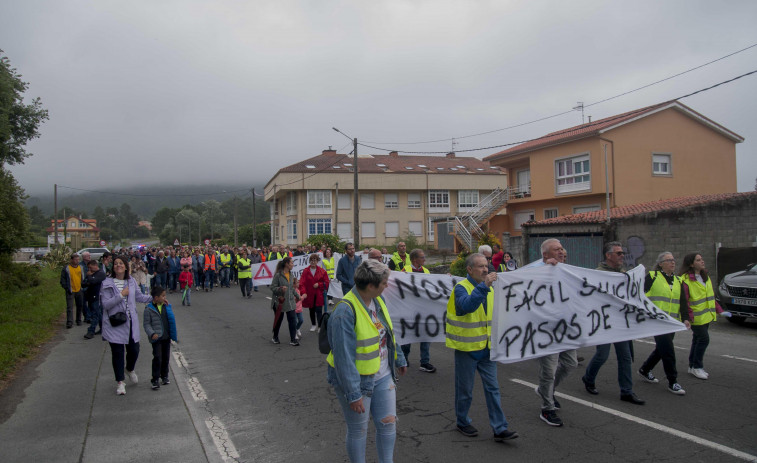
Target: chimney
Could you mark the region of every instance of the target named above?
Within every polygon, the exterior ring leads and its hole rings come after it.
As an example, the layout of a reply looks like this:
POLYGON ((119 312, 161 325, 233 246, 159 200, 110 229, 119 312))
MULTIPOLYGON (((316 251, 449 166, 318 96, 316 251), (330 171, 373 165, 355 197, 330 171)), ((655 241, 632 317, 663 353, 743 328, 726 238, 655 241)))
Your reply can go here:
POLYGON ((391 151, 389 154, 389 156, 396 158, 400 157, 399 156, 397 151, 391 151))
POLYGON ((332 148, 330 145, 329 148, 325 150, 322 151, 322 154, 325 155, 334 155, 336 154, 336 150, 332 149, 332 148))
POLYGON ((588 118, 588 123, 591 123, 591 117, 593 117, 589 115, 588 118))
POLYGON ((455 158, 455 154, 454 152, 450 152, 446 154, 446 158, 455 158))

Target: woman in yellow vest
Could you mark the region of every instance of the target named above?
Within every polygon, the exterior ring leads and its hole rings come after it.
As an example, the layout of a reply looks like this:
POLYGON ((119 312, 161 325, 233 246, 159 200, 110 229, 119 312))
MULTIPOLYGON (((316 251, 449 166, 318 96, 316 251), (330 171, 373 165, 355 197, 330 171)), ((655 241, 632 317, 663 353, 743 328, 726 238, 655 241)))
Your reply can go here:
POLYGON ((691 316, 692 342, 689 357, 689 365, 688 372, 699 379, 708 380, 709 374, 703 369, 703 358, 709 342, 708 328, 710 323, 716 321, 716 313, 721 313, 726 317, 730 317, 730 312, 724 312, 716 301, 712 282, 707 273, 705 263, 701 255, 696 252, 685 256, 679 273, 682 284, 682 295, 687 300, 691 316))
MULTIPOLYGON (((689 321, 688 304, 686 298, 681 297, 681 279, 675 275, 675 260, 671 252, 664 252, 658 255, 656 268, 646 276, 644 289, 647 297, 659 308, 673 318, 681 321, 690 329, 691 325, 689 321)), ((658 383, 659 381, 651 371, 661 359, 664 371, 669 383, 668 390, 677 395, 685 395, 685 391, 677 381, 677 375, 675 351, 673 340, 675 332, 654 336, 656 347, 638 371, 645 381, 651 383, 658 383)))
POLYGON ((390 271, 388 267, 379 261, 365 260, 357 267, 354 278, 355 285, 336 306, 328 322, 327 335, 332 350, 327 357, 327 380, 333 387, 342 409, 347 426, 346 441, 347 453, 351 462, 364 462, 369 414, 373 419, 376 430, 376 443, 379 462, 392 462, 394 445, 396 437, 396 387, 395 366, 401 376, 406 372, 406 362, 403 354, 396 344, 391 320, 381 294, 386 287, 390 271))
MULTIPOLYGON (((322 266, 326 270, 329 280, 335 280, 335 262, 331 248, 330 247, 323 250, 322 266)), ((328 295, 328 305, 333 305, 333 297, 328 295)), ((329 311, 328 310, 328 306, 324 306, 325 312, 329 311)))

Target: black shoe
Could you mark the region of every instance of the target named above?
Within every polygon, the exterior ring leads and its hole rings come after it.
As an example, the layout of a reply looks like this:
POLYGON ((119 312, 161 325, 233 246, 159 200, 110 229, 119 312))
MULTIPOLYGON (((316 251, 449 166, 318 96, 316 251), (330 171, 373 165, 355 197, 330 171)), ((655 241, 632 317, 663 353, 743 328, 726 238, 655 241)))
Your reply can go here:
POLYGON ((272 338, 271 342, 274 344, 280 344, 280 342, 278 338, 272 338))
POLYGON ((153 390, 156 390, 160 388, 160 385, 158 380, 157 379, 153 379, 152 381, 151 379, 151 386, 153 390))
POLYGON ((578 356, 577 359, 577 363, 582 363, 585 359, 584 357, 578 356))
POLYGON ((540 419, 546 423, 551 426, 559 427, 563 426, 563 421, 559 418, 554 410, 542 410, 540 414, 540 419))
POLYGON ((553 397, 553 403, 556 410, 560 410, 561 408, 560 404, 554 396, 553 397))
POLYGON ((73 325, 73 323, 67 323, 66 326, 67 329, 71 329, 73 325))
POLYGON ((89 324, 91 323, 91 319, 87 318, 84 321, 84 323, 89 324))
POLYGON ((623 401, 629 402, 638 405, 644 405, 645 401, 637 397, 635 393, 630 393, 632 394, 622 394, 620 398, 623 401))
POLYGON ((292 341, 288 344, 291 346, 300 346, 300 343, 299 342, 295 340, 296 341, 292 341))
POLYGON ((494 440, 498 442, 502 442, 502 441, 514 439, 519 437, 518 433, 514 431, 506 430, 494 435, 494 440))
POLYGON ((585 377, 582 377, 581 379, 585 386, 586 391, 591 394, 594 395, 598 395, 598 391, 595 386, 594 384, 591 384, 586 381, 585 377))
POLYGON ((169 385, 170 383, 170 379, 168 377, 164 377, 160 379, 162 380, 161 381, 162 385, 169 385))
POLYGON ((79 319, 77 322, 76 320, 76 325, 79 326, 83 325, 82 324, 82 323, 79 319))
POLYGON ((94 335, 93 333, 88 331, 84 336, 85 339, 91 339, 95 336, 94 335))
POLYGON ((474 437, 478 435, 478 431, 474 426, 470 425, 463 426, 457 425, 457 428, 460 433, 468 437, 474 437))
POLYGON ((432 373, 436 372, 436 368, 431 364, 430 363, 420 364, 419 370, 424 372, 431 373, 432 373))
POLYGON ((99 329, 95 331, 94 334, 95 335, 100 335, 101 333, 101 329, 99 329))

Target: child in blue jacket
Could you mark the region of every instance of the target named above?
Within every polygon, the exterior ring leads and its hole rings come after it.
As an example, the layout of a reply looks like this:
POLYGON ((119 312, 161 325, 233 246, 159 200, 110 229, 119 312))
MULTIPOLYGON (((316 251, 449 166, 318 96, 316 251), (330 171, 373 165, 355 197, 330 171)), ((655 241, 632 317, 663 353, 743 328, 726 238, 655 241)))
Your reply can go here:
POLYGON ((164 386, 171 383, 168 377, 171 340, 178 342, 175 318, 170 305, 166 300, 166 290, 160 286, 155 286, 151 291, 153 301, 146 306, 143 316, 143 326, 153 350, 151 389, 156 390, 160 388, 159 378, 164 386))

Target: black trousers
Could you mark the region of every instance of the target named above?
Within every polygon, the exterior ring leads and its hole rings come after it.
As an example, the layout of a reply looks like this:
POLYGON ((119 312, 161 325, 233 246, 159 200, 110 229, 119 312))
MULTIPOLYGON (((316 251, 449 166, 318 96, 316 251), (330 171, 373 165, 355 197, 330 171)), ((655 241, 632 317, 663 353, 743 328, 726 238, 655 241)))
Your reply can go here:
POLYGON ((286 312, 282 312, 280 304, 278 309, 277 307, 274 323, 273 330, 273 338, 278 339, 279 335, 280 328, 285 314, 287 319, 289 330, 291 343, 296 341, 296 318, 295 311, 293 310, 286 312))
POLYGON ((131 325, 130 321, 126 321, 130 326, 129 343, 125 345, 123 344, 119 344, 109 343, 111 348, 112 358, 112 364, 116 381, 124 381, 125 378, 124 367, 129 371, 134 371, 135 366, 140 352, 140 346, 139 342, 134 342, 131 331, 131 325), (126 354, 124 365, 124 353, 126 354))
POLYGON ((312 325, 316 325, 316 323, 319 328, 320 324, 323 310, 323 306, 315 306, 317 307, 313 307, 309 308, 310 319, 312 325))
POLYGON ((670 385, 677 383, 677 375, 675 351, 673 340, 675 333, 660 335, 654 337, 656 345, 655 348, 641 367, 642 372, 649 372, 662 360, 664 371, 670 385))
POLYGON ((153 358, 152 361, 152 379, 157 380, 160 378, 168 378, 171 341, 169 338, 165 340, 159 340, 152 343, 153 358))

